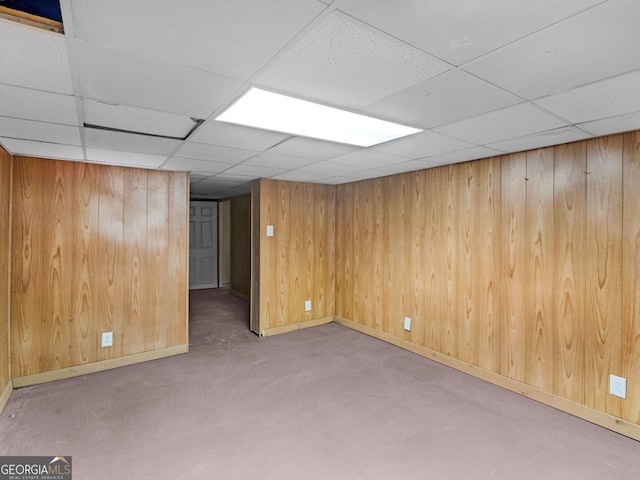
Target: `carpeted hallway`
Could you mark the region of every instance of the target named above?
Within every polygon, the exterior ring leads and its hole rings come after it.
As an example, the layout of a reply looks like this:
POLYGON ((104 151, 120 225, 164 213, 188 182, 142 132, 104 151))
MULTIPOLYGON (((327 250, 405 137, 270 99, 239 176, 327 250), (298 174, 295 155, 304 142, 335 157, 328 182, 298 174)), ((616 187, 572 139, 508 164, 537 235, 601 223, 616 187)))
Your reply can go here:
POLYGON ((201 479, 535 479, 640 479, 640 443, 336 324, 260 339, 248 330, 248 303, 231 296, 227 289, 191 291, 190 329, 191 353, 147 363, 16 390, 0 417, 0 455, 72 455, 75 480, 201 479))

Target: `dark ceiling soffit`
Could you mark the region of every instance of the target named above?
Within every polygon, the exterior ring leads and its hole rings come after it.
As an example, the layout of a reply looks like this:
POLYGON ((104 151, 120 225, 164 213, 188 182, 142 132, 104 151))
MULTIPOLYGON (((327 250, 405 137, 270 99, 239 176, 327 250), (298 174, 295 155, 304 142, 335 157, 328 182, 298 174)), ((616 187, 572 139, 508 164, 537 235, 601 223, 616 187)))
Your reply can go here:
POLYGON ((204 119, 199 119, 191 118, 195 123, 195 124, 185 137, 163 135, 122 129, 90 124, 84 123, 84 127, 99 130, 114 132, 131 134, 159 138, 169 139, 183 141, 187 140, 204 122, 204 119))

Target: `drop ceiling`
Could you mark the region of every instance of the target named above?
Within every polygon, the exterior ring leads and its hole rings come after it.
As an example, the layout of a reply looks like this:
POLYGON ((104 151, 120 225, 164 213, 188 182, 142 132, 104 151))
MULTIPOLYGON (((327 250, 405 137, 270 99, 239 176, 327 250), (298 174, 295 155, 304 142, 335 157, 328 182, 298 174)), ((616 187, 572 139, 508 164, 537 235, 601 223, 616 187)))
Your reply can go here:
POLYGON ((221 198, 247 192, 252 179, 264 178, 336 184, 438 166, 640 128, 640 2, 632 0, 328 0, 184 0, 113 0, 109 1, 61 0, 64 35, 0 18, 0 143, 12 154, 191 172, 191 193, 196 198, 221 198), (419 128, 424 132, 367 148, 323 141, 222 123, 214 119, 252 86, 419 128))

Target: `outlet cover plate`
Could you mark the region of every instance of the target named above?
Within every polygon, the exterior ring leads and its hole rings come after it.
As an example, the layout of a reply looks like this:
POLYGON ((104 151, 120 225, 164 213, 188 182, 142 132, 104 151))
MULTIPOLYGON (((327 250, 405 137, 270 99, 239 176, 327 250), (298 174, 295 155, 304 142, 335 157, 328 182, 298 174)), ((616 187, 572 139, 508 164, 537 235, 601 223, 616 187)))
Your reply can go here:
POLYGON ((103 348, 106 347, 111 347, 113 344, 113 332, 103 332, 102 334, 102 338, 101 345, 103 348))
POLYGON ((626 379, 622 377, 619 377, 615 375, 610 375, 610 394, 621 398, 626 399, 626 379))
POLYGON ((311 311, 312 307, 311 302, 311 300, 307 300, 306 302, 305 300, 305 311, 311 311))
POLYGON ((404 328, 406 331, 410 331, 411 329, 411 318, 409 317, 405 317, 404 320, 404 328))

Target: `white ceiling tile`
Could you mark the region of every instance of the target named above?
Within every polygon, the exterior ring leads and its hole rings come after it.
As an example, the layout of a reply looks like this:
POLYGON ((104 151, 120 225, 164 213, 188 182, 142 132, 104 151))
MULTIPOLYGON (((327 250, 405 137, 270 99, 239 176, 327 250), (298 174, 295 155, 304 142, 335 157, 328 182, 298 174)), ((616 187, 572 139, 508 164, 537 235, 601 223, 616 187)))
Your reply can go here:
POLYGON ((4 85, 0 84, 0 115, 2 116, 69 125, 78 125, 75 98, 72 96, 4 85))
POLYGON ((384 172, 388 175, 408 172, 421 170, 437 166, 436 164, 423 160, 412 160, 410 161, 394 165, 379 167, 376 169, 384 172))
POLYGON ((339 9, 420 49, 455 65, 461 64, 599 3, 604 0, 538 0, 533 2, 529 0, 429 0, 404 0, 400 2, 391 2, 387 0, 347 0, 339 5, 339 9))
POLYGON ((185 158, 175 157, 169 159, 167 162, 163 164, 163 169, 178 171, 196 171, 200 174, 209 174, 222 172, 230 168, 232 165, 228 163, 185 158))
POLYGON ((385 171, 374 169, 364 170, 360 172, 343 177, 345 183, 349 182, 369 179, 381 177, 389 175, 385 171))
POLYGON ((517 105, 464 120, 435 129, 436 132, 479 145, 510 139, 566 126, 566 124, 528 103, 517 105))
POLYGON ((0 142, 10 154, 17 155, 50 158, 72 160, 84 160, 84 155, 81 146, 65 145, 28 140, 0 137, 0 142))
POLYGON ((0 18, 0 66, 0 83, 4 83, 63 94, 73 94, 69 62, 64 35, 6 20, 0 18))
POLYGON ((289 137, 284 134, 226 123, 213 120, 209 120, 197 129, 190 139, 195 142, 207 144, 258 151, 266 150, 289 137))
POLYGON ((260 154, 242 163, 245 165, 251 165, 260 166, 283 169, 295 169, 316 162, 316 160, 303 157, 299 157, 272 153, 269 151, 260 154))
POLYGON ((256 84, 305 99, 323 102, 331 106, 340 105, 350 108, 360 108, 448 70, 447 66, 431 59, 427 56, 389 38, 337 15, 330 15, 317 27, 302 38, 299 42, 256 78, 256 84))
POLYGON ((184 66, 167 64, 110 50, 95 47, 80 41, 73 41, 78 60, 81 95, 109 103, 133 106, 205 119, 209 117, 228 97, 242 85, 241 81, 184 66))
POLYGON ((354 182, 356 180, 346 177, 330 177, 322 179, 322 184, 331 185, 337 185, 354 182))
POLYGON ((407 161, 409 158, 371 150, 360 150, 355 152, 350 153, 328 160, 328 163, 335 163, 341 165, 345 165, 368 169, 391 165, 401 163, 407 161))
POLYGON ((35 140, 44 142, 61 144, 66 145, 81 145, 80 133, 78 127, 26 120, 4 117, 0 117, 0 133, 6 137, 30 140, 35 140))
POLYGON ((277 180, 289 181, 300 182, 318 182, 322 183, 323 178, 328 178, 329 174, 315 174, 306 172, 302 172, 298 170, 294 170, 272 177, 272 179, 277 180))
POLYGON ((324 160, 360 149, 356 146, 299 137, 293 137, 271 148, 268 153, 274 153, 297 156, 311 159, 324 160))
POLYGON ((605 80, 535 101, 538 105, 574 123, 580 123, 640 111, 640 71, 605 80))
POLYGON ((611 0, 581 14, 547 28, 495 51, 463 67, 466 70, 497 85, 528 99, 533 99, 596 81, 610 76, 640 69, 640 56, 637 52, 640 41, 640 3, 636 0, 611 0))
POLYGON ((145 135, 140 135, 87 128, 84 129, 85 145, 88 147, 109 150, 117 150, 166 156, 172 153, 181 143, 179 140, 168 139, 145 135))
POLYGON ((192 0, 187 3, 164 0, 114 0, 107 2, 88 2, 84 0, 72 0, 74 33, 77 37, 103 47, 157 59, 164 62, 188 66, 237 78, 248 79, 287 43, 295 35, 327 7, 314 0, 282 0, 265 4, 264 0, 240 0, 230 1, 192 0))
MULTIPOLYGON (((210 176, 210 174, 203 172, 195 172, 191 171, 189 176, 191 184, 210 176)), ((168 169, 165 167, 163 167, 163 169, 168 169)))
POLYGON ((257 154, 258 152, 248 150, 210 145, 202 144, 191 142, 185 142, 175 154, 181 157, 222 162, 235 164, 243 161, 257 154))
POLYGON ((162 112, 123 105, 111 104, 89 99, 83 99, 84 117, 85 124, 155 135, 180 138, 185 138, 197 124, 191 117, 162 112))
POLYGON ((269 167, 264 167, 252 165, 241 164, 232 167, 224 172, 226 174, 233 175, 237 175, 244 176, 252 178, 269 178, 279 174, 284 173, 284 169, 281 169, 269 167))
POLYGON ((152 168, 159 168, 166 159, 166 156, 150 155, 146 154, 109 150, 86 148, 87 160, 93 162, 133 167, 152 168))
POLYGON ((379 101, 363 109, 364 113, 411 126, 427 129, 442 125, 468 117, 473 116, 521 102, 520 98, 465 72, 455 70, 451 70, 379 101))
POLYGON ((513 152, 526 150, 582 140, 592 136, 576 127, 566 127, 558 129, 518 138, 486 145, 489 147, 505 152, 513 152))
POLYGON ((425 158, 424 161, 438 165, 452 164, 484 158, 502 155, 504 152, 484 147, 477 146, 472 148, 446 154, 425 158))
POLYGON ((427 131, 380 144, 370 148, 373 150, 403 156, 409 158, 416 159, 454 151, 469 148, 474 145, 459 140, 430 131, 427 131))
POLYGON ((600 136, 635 130, 640 130, 640 112, 635 112, 635 113, 619 116, 611 117, 611 118, 584 123, 579 125, 582 128, 595 135, 600 136))
POLYGON ((347 165, 332 163, 325 161, 321 161, 308 165, 297 170, 299 172, 314 174, 321 176, 336 176, 347 175, 361 172, 364 168, 347 165))

